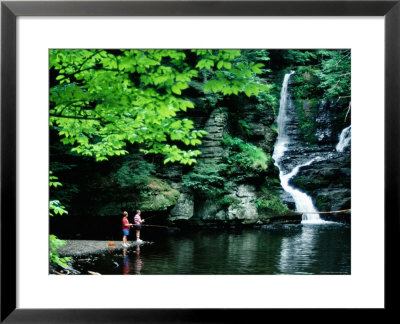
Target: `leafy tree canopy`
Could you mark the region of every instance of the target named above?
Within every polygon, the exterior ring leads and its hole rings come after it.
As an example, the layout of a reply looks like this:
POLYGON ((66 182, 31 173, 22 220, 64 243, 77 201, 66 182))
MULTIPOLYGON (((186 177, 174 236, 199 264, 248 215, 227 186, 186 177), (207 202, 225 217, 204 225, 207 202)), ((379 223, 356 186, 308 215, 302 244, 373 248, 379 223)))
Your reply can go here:
POLYGON ((344 49, 334 50, 325 49, 323 50, 288 50, 283 53, 284 58, 290 62, 294 66, 296 66, 299 71, 303 72, 302 68, 307 69, 310 74, 317 77, 318 89, 324 92, 324 98, 340 100, 344 99, 348 102, 350 101, 351 89, 351 50, 344 49))
POLYGON ((192 164, 201 152, 193 147, 200 144, 205 131, 195 130, 192 120, 178 117, 179 112, 194 108, 193 102, 186 97, 184 91, 190 87, 192 82, 204 75, 208 77, 203 83, 203 93, 213 93, 223 95, 236 95, 243 93, 249 97, 269 90, 268 86, 260 82, 255 76, 262 73, 263 63, 241 60, 241 50, 90 50, 81 49, 77 50, 50 50, 50 126, 57 130, 63 143, 72 145, 75 152, 81 155, 92 156, 98 161, 105 160, 110 156, 127 154, 126 143, 139 143, 144 153, 164 154, 166 163, 178 161, 184 164, 192 164))
POLYGON ((332 99, 348 99, 345 101, 350 101, 351 89, 351 50, 321 50, 317 53, 322 57, 321 62, 321 69, 317 70, 317 75, 321 81, 320 86, 325 92, 325 96, 332 99))

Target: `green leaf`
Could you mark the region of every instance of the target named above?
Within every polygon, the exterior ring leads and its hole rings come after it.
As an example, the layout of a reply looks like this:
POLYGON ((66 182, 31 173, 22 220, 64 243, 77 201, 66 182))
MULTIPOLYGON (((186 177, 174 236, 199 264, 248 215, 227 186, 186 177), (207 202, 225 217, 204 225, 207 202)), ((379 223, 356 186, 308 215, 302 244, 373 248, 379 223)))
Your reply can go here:
POLYGON ((171 87, 172 92, 176 94, 181 95, 181 91, 179 87, 180 86, 177 86, 176 84, 171 87))

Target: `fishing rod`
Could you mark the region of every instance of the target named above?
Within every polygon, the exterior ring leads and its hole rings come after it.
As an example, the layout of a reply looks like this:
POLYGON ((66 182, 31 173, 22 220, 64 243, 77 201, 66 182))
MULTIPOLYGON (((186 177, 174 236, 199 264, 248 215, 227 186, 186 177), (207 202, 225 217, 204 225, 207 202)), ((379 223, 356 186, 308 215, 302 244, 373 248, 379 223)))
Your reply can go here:
MULTIPOLYGON (((160 225, 145 224, 141 224, 141 226, 146 227, 155 227, 164 228, 168 228, 168 226, 160 225)), ((144 221, 152 218, 156 216, 153 216, 155 215, 148 217, 142 220, 144 221)), ((131 225, 131 227, 133 227, 136 225, 131 225)))
POLYGON ((168 226, 160 225, 146 225, 142 224, 141 226, 148 227, 157 227, 164 228, 168 228, 168 226))
MULTIPOLYGON (((143 220, 147 220, 152 218, 156 216, 157 215, 153 215, 145 218, 143 218, 143 220)), ((135 212, 132 212, 132 214, 135 214, 135 212)))
MULTIPOLYGON (((160 225, 148 225, 143 224, 140 226, 145 227, 153 227, 164 228, 168 228, 168 226, 160 225)), ((131 227, 133 227, 136 225, 131 225, 131 227)))

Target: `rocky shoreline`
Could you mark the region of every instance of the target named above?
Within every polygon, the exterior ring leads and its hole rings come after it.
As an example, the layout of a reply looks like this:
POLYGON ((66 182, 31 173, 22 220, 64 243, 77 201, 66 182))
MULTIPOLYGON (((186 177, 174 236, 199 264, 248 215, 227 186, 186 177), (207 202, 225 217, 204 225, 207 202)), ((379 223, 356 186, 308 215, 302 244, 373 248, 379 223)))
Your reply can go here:
MULTIPOLYGON (((106 252, 111 251, 119 250, 123 250, 124 248, 121 241, 115 241, 93 240, 65 240, 66 244, 61 248, 57 250, 57 251, 61 257, 70 256, 82 256, 92 254, 97 254, 106 252), (109 246, 109 243, 114 243, 115 245, 109 246)), ((134 241, 130 241, 128 249, 137 247, 142 244, 146 244, 149 242, 144 242, 139 244, 134 241)))

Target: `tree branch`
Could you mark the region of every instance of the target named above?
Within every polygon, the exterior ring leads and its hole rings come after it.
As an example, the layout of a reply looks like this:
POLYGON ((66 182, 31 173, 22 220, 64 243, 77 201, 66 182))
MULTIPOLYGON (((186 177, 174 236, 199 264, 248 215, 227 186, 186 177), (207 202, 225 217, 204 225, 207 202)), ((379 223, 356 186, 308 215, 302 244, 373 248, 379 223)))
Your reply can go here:
POLYGON ((335 104, 336 105, 339 101, 340 100, 345 98, 349 98, 352 96, 350 95, 346 96, 339 96, 335 104))
POLYGON ((339 77, 339 79, 336 84, 333 88, 332 91, 337 87, 340 82, 342 77, 348 75, 350 75, 350 73, 343 73, 345 74, 341 74, 339 77))
POLYGON ((349 53, 340 59, 334 66, 336 66, 348 56, 352 53, 350 51, 349 53))
POLYGON ((351 107, 351 100, 349 104, 349 105, 345 118, 345 122, 346 122, 348 114, 349 114, 351 107))
POLYGON ((101 118, 80 116, 68 116, 52 114, 48 114, 51 116, 49 117, 62 118, 76 119, 87 120, 101 120, 101 118))

